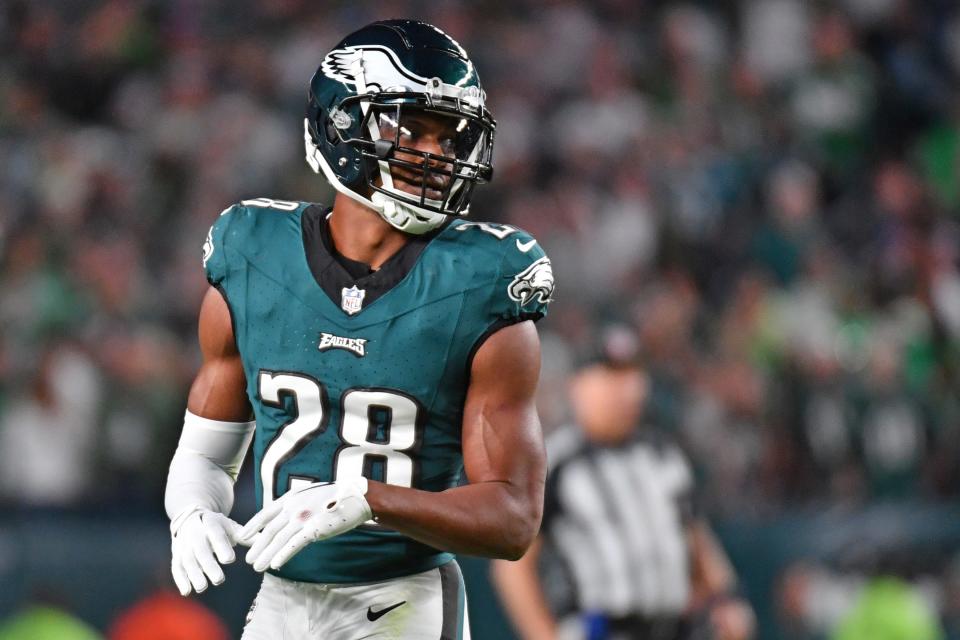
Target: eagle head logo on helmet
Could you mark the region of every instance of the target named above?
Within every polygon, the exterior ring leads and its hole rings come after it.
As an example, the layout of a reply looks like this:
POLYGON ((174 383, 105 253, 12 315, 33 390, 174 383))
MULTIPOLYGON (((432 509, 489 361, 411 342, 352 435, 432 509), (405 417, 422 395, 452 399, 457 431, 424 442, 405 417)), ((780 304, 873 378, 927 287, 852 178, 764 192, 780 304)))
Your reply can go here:
POLYGON ((346 37, 325 56, 311 81, 304 132, 307 162, 339 192, 377 211, 392 226, 409 233, 424 233, 440 226, 449 216, 467 215, 474 186, 492 179, 492 149, 496 123, 485 106, 485 96, 475 68, 463 48, 440 29, 426 23, 408 20, 390 20, 373 23, 346 37), (403 144, 400 134, 403 118, 416 110, 433 118, 455 118, 455 139, 448 154, 427 153, 403 144), (402 166, 406 183, 411 173, 420 181, 418 194, 397 187, 392 169, 402 166))

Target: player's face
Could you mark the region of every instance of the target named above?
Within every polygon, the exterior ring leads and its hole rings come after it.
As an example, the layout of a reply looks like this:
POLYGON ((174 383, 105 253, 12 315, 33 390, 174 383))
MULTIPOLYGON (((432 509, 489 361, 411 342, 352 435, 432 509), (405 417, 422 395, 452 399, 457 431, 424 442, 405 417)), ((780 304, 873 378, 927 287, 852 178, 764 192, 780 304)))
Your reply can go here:
POLYGON ((394 111, 379 113, 378 124, 381 138, 396 141, 398 149, 393 156, 397 159, 421 167, 427 163, 432 171, 426 178, 425 185, 422 169, 392 165, 391 174, 396 188, 419 197, 424 186, 426 199, 442 200, 446 188, 452 178, 442 172, 449 173, 453 165, 434 159, 428 159, 420 155, 399 150, 405 148, 453 160, 457 159, 466 160, 475 146, 478 134, 466 119, 451 115, 413 110, 405 110, 398 116, 394 111))

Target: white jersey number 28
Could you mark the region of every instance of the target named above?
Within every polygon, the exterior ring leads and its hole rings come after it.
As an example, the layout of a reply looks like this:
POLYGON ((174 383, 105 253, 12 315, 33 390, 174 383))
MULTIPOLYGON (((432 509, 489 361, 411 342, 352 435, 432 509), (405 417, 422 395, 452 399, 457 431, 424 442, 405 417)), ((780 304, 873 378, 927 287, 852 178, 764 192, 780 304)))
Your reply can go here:
MULTIPOLYGON (((333 461, 332 480, 362 476, 368 464, 383 462, 384 481, 389 484, 412 487, 416 473, 414 460, 408 453, 417 446, 420 434, 420 405, 409 396, 387 389, 352 388, 345 391, 341 399, 342 412, 339 427, 339 435, 343 444, 338 448, 333 461)), ((280 427, 264 452, 260 467, 264 507, 282 494, 278 484, 280 466, 291 458, 315 437, 326 430, 329 417, 329 400, 323 384, 309 376, 293 373, 261 371, 258 379, 259 395, 265 405, 282 408, 284 395, 292 397, 296 406, 297 416, 280 427)), ((290 477, 289 490, 316 480, 306 477, 290 477)))

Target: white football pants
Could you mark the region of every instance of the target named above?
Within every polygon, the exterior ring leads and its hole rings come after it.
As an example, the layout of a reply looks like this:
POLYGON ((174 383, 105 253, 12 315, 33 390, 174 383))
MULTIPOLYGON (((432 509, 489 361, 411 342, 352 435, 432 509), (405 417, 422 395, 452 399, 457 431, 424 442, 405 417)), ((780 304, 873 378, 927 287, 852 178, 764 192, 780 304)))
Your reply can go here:
POLYGON ((416 574, 381 582, 352 585, 321 584, 292 581, 265 574, 261 588, 249 611, 241 640, 470 640, 469 625, 463 579, 458 565, 453 560, 440 567, 416 574))

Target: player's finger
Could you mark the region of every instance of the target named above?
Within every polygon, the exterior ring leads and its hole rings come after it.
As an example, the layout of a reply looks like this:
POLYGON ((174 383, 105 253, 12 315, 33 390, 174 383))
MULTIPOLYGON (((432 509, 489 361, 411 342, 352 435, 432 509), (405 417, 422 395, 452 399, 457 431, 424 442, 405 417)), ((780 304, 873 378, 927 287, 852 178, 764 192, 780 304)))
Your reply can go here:
POLYGON ((248 544, 256 534, 259 531, 263 528, 282 510, 282 506, 278 502, 274 502, 253 516, 241 529, 238 536, 238 542, 244 544, 248 544))
POLYGON ((233 547, 232 539, 228 531, 223 528, 214 526, 208 529, 207 536, 214 553, 220 564, 229 564, 235 561, 236 556, 233 547))
POLYGON ((225 576, 221 567, 215 558, 212 550, 209 544, 204 543, 195 547, 195 554, 198 562, 205 575, 213 585, 218 585, 223 583, 225 576))
POLYGON ((253 566, 254 570, 260 572, 265 571, 267 567, 272 565, 272 559, 297 532, 302 530, 301 524, 295 521, 289 523, 280 531, 275 535, 270 543, 258 557, 253 566))
POLYGON ((249 550, 246 555, 246 563, 253 565, 260 560, 265 549, 270 545, 277 533, 281 530, 289 523, 287 519, 279 517, 268 522, 253 542, 249 550))
POLYGON ((243 527, 238 523, 230 518, 223 518, 224 529, 232 546, 237 543, 243 527))
POLYGON ((290 538, 279 552, 273 558, 270 562, 270 568, 277 570, 289 561, 295 555, 305 547, 312 541, 312 536, 306 531, 300 531, 290 538))
POLYGON ((194 591, 199 594, 206 590, 208 583, 202 569, 193 552, 188 552, 183 555, 182 564, 191 585, 194 591))
POLYGON ((174 581, 180 594, 185 597, 191 594, 191 583, 183 567, 178 559, 174 559, 171 566, 171 569, 174 581))

